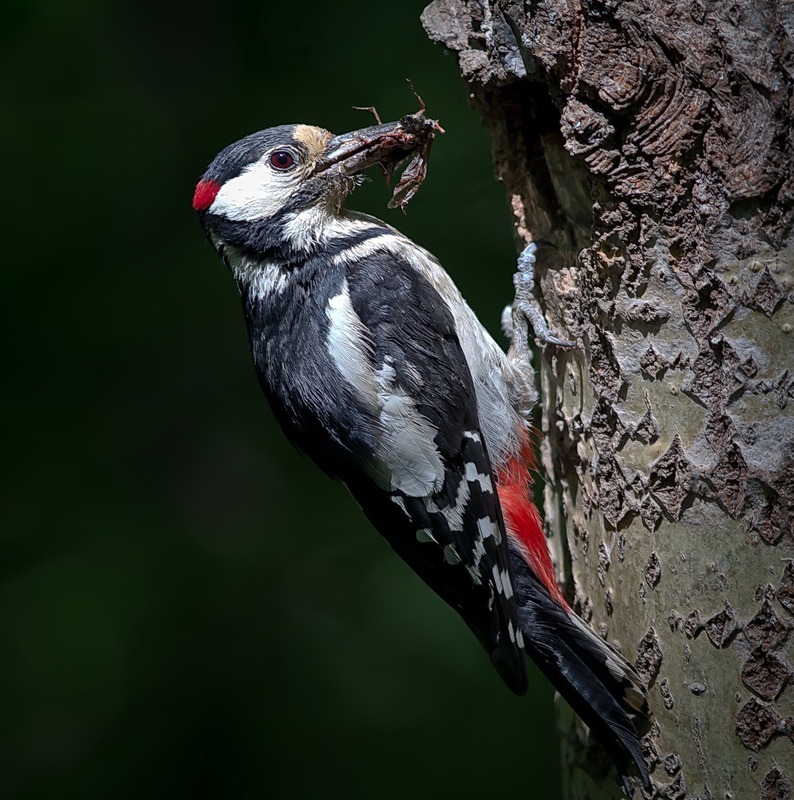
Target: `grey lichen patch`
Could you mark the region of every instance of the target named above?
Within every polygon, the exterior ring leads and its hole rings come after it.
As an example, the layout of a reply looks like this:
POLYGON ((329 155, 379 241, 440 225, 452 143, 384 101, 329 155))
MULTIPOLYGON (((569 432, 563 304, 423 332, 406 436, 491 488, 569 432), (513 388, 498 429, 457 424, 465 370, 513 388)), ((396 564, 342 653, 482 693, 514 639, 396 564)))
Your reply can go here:
POLYGON ((606 401, 614 403, 618 401, 625 384, 620 369, 619 363, 613 351, 613 347, 605 334, 594 330, 594 337, 590 344, 591 371, 590 376, 597 395, 606 401))
POLYGON ((598 562, 597 573, 599 581, 603 588, 606 584, 606 572, 608 571, 611 561, 609 551, 605 543, 601 542, 598 547, 598 562))
POLYGON ((685 633, 688 638, 696 638, 703 629, 705 624, 705 623, 701 614, 697 609, 692 609, 684 620, 683 628, 685 633))
POLYGON ((646 495, 642 500, 639 507, 640 516, 643 524, 648 531, 652 532, 658 529, 662 521, 663 515, 660 507, 650 495, 646 495))
POLYGON ((767 379, 760 379, 756 381, 749 382, 747 390, 755 395, 771 395, 777 408, 781 411, 785 410, 790 399, 794 398, 794 374, 786 368, 778 373, 775 377, 767 379))
POLYGON ((655 788, 655 796, 663 800, 683 800, 688 796, 683 778, 680 772, 669 784, 658 784, 655 788))
POLYGON ((626 483, 625 476, 617 458, 603 457, 597 460, 598 502, 598 507, 612 528, 618 528, 620 524, 628 514, 635 510, 630 498, 624 487, 626 483))
POLYGON ((671 632, 678 632, 683 630, 684 619, 680 612, 673 608, 668 615, 668 622, 671 632))
POLYGON ((790 541, 794 532, 794 500, 789 500, 772 487, 761 481, 753 481, 748 487, 748 503, 751 508, 747 525, 748 532, 756 534, 766 545, 775 546, 785 535, 790 541))
POLYGON ((604 603, 606 612, 608 616, 612 615, 614 611, 614 592, 612 588, 607 588, 604 594, 604 603))
POLYGON ((672 753, 664 758, 662 765, 666 773, 671 777, 679 773, 682 767, 682 761, 681 756, 677 753, 672 753))
POLYGON ((672 312, 667 308, 660 306, 658 302, 634 299, 627 303, 616 306, 615 314, 629 324, 640 327, 644 330, 651 330, 657 333, 661 326, 671 318, 672 312))

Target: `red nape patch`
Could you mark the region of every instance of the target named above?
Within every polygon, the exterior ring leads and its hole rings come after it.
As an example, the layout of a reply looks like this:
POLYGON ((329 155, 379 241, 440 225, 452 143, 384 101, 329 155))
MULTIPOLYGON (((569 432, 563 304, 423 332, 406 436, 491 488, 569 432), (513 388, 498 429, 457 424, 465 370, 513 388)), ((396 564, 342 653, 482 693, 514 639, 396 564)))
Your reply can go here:
POLYGON ((497 490, 508 534, 514 536, 523 546, 530 566, 536 575, 550 592, 551 597, 567 609, 568 605, 558 585, 546 538, 543 532, 540 515, 532 500, 532 479, 530 470, 534 467, 534 456, 528 436, 519 456, 511 459, 504 468, 497 473, 497 490))
POLYGON ((205 210, 212 204, 221 188, 219 183, 211 180, 202 180, 197 184, 194 195, 193 202, 193 209, 197 211, 201 211, 205 210))

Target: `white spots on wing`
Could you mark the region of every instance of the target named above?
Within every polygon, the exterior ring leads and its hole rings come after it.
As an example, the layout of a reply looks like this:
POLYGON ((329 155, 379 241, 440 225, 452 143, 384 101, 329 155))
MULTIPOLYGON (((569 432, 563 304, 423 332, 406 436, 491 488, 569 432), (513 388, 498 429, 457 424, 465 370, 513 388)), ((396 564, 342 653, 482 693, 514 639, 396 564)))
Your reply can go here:
POLYGON ((464 431, 464 438, 470 439, 472 441, 477 442, 481 442, 481 438, 478 432, 474 431, 464 431))
POLYGON ((375 410, 378 402, 378 388, 369 361, 371 349, 366 329, 352 307, 347 281, 344 280, 339 294, 329 299, 326 314, 330 322, 327 340, 327 350, 335 366, 344 379, 366 405, 375 410))
POLYGON ((498 592, 503 595, 506 599, 510 599, 513 595, 513 591, 512 584, 509 573, 505 570, 502 570, 495 564, 492 569, 492 575, 494 584, 498 592))
MULTIPOLYGON (((648 703, 645 691, 636 685, 631 684, 629 685, 624 685, 624 699, 630 706, 647 717, 648 710, 647 703, 648 703)), ((626 680, 630 680, 628 677, 626 680)))
POLYGON ((377 398, 380 408, 379 422, 382 433, 380 441, 381 457, 391 473, 391 489, 415 497, 426 497, 439 491, 443 485, 444 467, 435 442, 436 430, 417 410, 413 400, 395 382, 396 373, 391 360, 388 356, 380 369, 375 372, 377 384, 377 398))
POLYGON ((451 565, 455 565, 461 563, 461 558, 454 546, 455 545, 449 544, 444 546, 443 551, 443 555, 446 562, 451 565))
POLYGON ((452 504, 442 509, 433 500, 429 500, 426 505, 428 510, 432 513, 441 513, 444 517, 451 531, 456 532, 463 532, 464 528, 464 515, 470 499, 470 492, 468 484, 464 479, 459 482, 455 500, 452 504))
POLYGON ((475 541, 472 553, 473 563, 467 566, 470 575, 476 584, 482 584, 482 560, 486 553, 482 539, 479 538, 475 541))
POLYGON ((510 640, 514 643, 516 642, 516 632, 513 626, 512 621, 509 621, 507 627, 510 640))
MULTIPOLYGON (((482 577, 478 568, 471 565, 467 565, 466 568, 474 584, 478 585, 482 584, 482 577)), ((493 606, 491 605, 489 608, 493 606)))
POLYGON ((471 462, 467 462, 465 465, 465 477, 468 482, 473 483, 478 483, 482 492, 487 493, 493 493, 493 488, 491 480, 489 476, 479 472, 475 464, 471 462))
POLYGON ((430 529, 425 528, 417 530, 416 534, 416 538, 418 542, 423 543, 433 543, 438 544, 430 529))
POLYGON ((408 511, 405 504, 403 497, 396 495, 391 495, 391 501, 397 505, 410 520, 411 516, 408 511))
POLYGON ((511 639, 518 647, 523 648, 524 646, 524 642, 522 632, 519 627, 518 629, 513 628, 513 623, 511 620, 508 624, 508 633, 511 639))
POLYGON ((492 569, 492 575, 494 584, 498 592, 501 594, 503 593, 503 588, 500 570, 495 564, 492 569))
POLYGON ((477 524, 479 535, 483 540, 492 535, 496 535, 497 541, 499 538, 499 532, 498 527, 489 517, 484 517, 477 520, 477 524))

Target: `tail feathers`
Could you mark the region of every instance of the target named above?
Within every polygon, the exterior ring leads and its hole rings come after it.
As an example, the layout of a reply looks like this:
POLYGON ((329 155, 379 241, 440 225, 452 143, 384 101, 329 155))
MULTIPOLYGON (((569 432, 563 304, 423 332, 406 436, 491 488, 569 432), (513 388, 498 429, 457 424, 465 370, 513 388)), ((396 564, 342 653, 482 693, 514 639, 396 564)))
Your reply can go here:
POLYGON ((609 752, 617 766, 624 789, 629 796, 631 789, 628 779, 633 763, 638 771, 645 789, 650 791, 651 785, 633 716, 647 716, 648 710, 645 688, 635 670, 615 651, 569 610, 555 602, 544 585, 534 575, 520 553, 513 547, 512 554, 513 582, 526 651, 552 684, 609 752))
POLYGON ((568 616, 573 625, 572 636, 577 642, 577 651, 590 669, 597 674, 604 685, 609 688, 615 698, 628 712, 646 719, 650 716, 647 693, 645 685, 633 666, 619 653, 598 635, 582 620, 571 611, 568 616))

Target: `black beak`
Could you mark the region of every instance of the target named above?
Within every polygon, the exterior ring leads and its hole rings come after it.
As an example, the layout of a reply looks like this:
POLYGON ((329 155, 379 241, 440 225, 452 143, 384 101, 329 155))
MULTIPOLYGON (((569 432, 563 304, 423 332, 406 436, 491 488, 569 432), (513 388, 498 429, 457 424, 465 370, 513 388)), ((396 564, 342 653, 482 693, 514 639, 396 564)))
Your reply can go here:
POLYGON ((406 158, 439 129, 436 122, 417 114, 404 117, 400 121, 376 125, 342 134, 331 139, 322 158, 315 169, 315 174, 324 173, 331 175, 352 176, 376 164, 389 171, 406 158))

